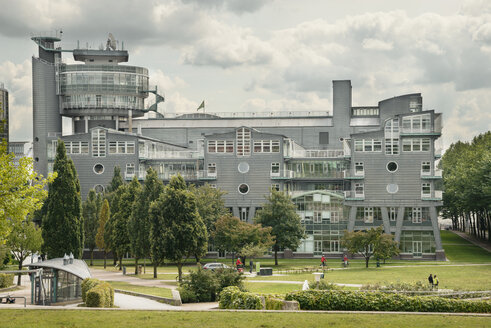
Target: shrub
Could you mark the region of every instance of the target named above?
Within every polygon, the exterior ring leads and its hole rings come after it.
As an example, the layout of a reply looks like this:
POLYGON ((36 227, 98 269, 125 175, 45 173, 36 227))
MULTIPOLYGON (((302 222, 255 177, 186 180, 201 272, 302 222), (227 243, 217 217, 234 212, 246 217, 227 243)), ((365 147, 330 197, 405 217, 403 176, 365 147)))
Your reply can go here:
POLYGON ((238 287, 234 286, 230 286, 223 289, 220 295, 219 308, 224 309, 262 309, 263 307, 260 296, 247 292, 242 292, 238 287))
POLYGON ((398 294, 379 292, 334 291, 308 290, 288 293, 285 299, 298 301, 302 310, 341 310, 364 311, 396 311, 419 312, 456 312, 491 313, 491 302, 481 301, 473 301, 446 299, 439 297, 415 297, 398 294))
POLYGON ((4 274, 0 273, 0 288, 6 288, 11 286, 12 284, 13 286, 14 275, 12 274, 4 274))
POLYGON ((182 303, 199 302, 208 302, 215 301, 220 293, 225 287, 231 286, 235 286, 244 291, 243 282, 244 277, 240 274, 231 269, 218 270, 214 272, 199 268, 197 271, 191 273, 185 277, 184 277, 179 289, 181 296, 182 303))
POLYGON ((340 290, 343 288, 340 286, 336 285, 332 283, 328 283, 324 281, 316 281, 314 282, 309 284, 309 288, 311 289, 322 290, 340 290))
POLYGON ((383 285, 377 284, 379 283, 373 284, 366 284, 361 287, 362 290, 366 290, 397 291, 432 291, 432 286, 427 283, 420 281, 416 282, 408 283, 402 282, 390 283, 386 283, 383 285))
POLYGON ((268 310, 282 310, 283 308, 283 300, 280 299, 267 296, 265 296, 265 309, 268 310))
POLYGON ((82 283, 82 298, 87 307, 113 307, 114 303, 114 289, 109 283, 101 281, 97 279, 87 278, 82 283))

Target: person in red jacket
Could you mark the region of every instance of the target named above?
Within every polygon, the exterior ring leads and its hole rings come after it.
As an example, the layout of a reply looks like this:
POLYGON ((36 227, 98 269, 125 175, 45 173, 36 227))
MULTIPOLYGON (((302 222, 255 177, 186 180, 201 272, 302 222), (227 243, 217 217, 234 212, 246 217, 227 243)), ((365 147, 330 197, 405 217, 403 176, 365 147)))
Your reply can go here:
POLYGON ((326 264, 326 259, 324 255, 322 255, 321 262, 322 267, 324 268, 326 264))
POLYGON ((239 256, 236 262, 236 264, 237 270, 242 267, 242 263, 240 258, 239 256))

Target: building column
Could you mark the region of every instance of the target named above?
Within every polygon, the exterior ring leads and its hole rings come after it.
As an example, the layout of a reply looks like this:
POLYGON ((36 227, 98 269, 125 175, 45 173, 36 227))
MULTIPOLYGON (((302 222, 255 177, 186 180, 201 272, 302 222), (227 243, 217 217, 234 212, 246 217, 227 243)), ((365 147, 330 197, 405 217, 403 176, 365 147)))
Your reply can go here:
POLYGON ((89 125, 88 120, 89 122, 88 117, 89 116, 85 116, 84 118, 85 122, 85 133, 88 133, 89 131, 89 125))
POLYGON ((381 207, 381 211, 382 217, 383 222, 384 230, 386 234, 390 234, 390 224, 389 220, 387 207, 381 207))
POLYGON ((396 224, 395 238, 394 239, 395 241, 400 242, 401 233, 403 224, 404 214, 405 207, 399 207, 398 210, 396 224))
POLYGON ((441 251, 443 251, 438 223, 438 217, 435 206, 431 206, 429 209, 430 213, 430 215, 433 231, 435 241, 436 251, 436 252, 441 251))
POLYGON ((347 229, 347 231, 353 231, 354 229, 356 217, 357 207, 355 206, 351 206, 350 208, 348 224, 347 229))

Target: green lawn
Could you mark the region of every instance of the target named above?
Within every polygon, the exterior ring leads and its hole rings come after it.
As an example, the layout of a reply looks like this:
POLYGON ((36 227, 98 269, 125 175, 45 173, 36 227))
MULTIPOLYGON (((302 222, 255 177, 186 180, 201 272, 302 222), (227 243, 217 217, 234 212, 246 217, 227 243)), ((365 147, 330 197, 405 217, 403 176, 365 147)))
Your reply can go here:
POLYGON ((118 281, 108 281, 113 288, 123 290, 135 292, 150 295, 164 297, 168 298, 172 298, 172 294, 171 290, 167 288, 157 287, 152 287, 135 285, 124 282, 118 281))
POLYGON ((2 327, 32 327, 43 328, 48 327, 93 328, 116 327, 120 328, 129 327, 143 327, 147 328, 158 327, 224 327, 266 327, 270 328, 291 327, 365 327, 369 328, 388 327, 396 327, 400 328, 409 327, 470 327, 474 328, 489 327, 491 323, 491 317, 463 316, 380 314, 345 314, 323 313, 293 313, 225 312, 175 312, 153 311, 129 311, 107 310, 98 311, 88 310, 0 310, 0 316, 2 320, 2 327))
POLYGON ((246 289, 250 292, 256 293, 269 294, 285 294, 293 291, 302 289, 302 284, 292 284, 276 283, 272 282, 270 283, 254 282, 250 282, 246 281, 245 284, 246 289))
MULTIPOLYGON (((489 265, 479 266, 442 266, 424 267, 420 266, 412 267, 397 267, 383 266, 380 268, 350 268, 346 270, 337 270, 326 273, 325 278, 326 282, 359 284, 393 282, 399 281, 404 282, 426 281, 427 276, 431 273, 438 275, 440 283, 440 288, 478 290, 491 290, 491 262, 489 265)), ((312 273, 306 274, 293 274, 280 276, 248 278, 256 280, 274 280, 301 281, 307 280, 311 281, 315 278, 312 273)))
POLYGON ((471 243, 450 231, 441 231, 442 246, 445 250, 446 255, 448 259, 452 262, 483 263, 491 263, 491 253, 471 243))

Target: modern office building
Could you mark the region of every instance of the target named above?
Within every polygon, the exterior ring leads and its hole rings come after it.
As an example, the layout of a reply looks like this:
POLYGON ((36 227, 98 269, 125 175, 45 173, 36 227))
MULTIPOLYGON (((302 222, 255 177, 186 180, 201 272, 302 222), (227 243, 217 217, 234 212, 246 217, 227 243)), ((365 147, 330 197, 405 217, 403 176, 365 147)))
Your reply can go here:
POLYGON ((0 83, 0 142, 4 141, 9 142, 9 93, 5 88, 3 83, 0 83))
POLYGON ((14 163, 17 167, 19 164, 20 159, 24 157, 28 157, 32 158, 32 142, 20 141, 10 141, 8 145, 8 151, 9 153, 14 155, 14 163))
POLYGON ((173 115, 158 114, 156 118, 145 118, 146 107, 144 101, 148 94, 148 72, 145 68, 122 65, 128 58, 128 52, 110 46, 102 50, 76 49, 71 51, 78 64, 64 64, 61 59, 62 49, 53 45, 60 38, 32 38, 39 46, 39 57, 33 59, 34 155, 38 171, 45 174, 51 169, 57 138, 63 139, 68 153, 74 161, 79 176, 83 197, 93 188, 102 193, 111 180, 114 167, 120 165, 126 181, 136 176, 143 181, 148 167, 154 168, 165 183, 178 172, 190 183, 201 184, 208 183, 227 192, 225 202, 232 213, 243 221, 250 222, 272 188, 288 192, 292 197, 307 232, 307 237, 298 249, 283 252, 284 257, 343 256, 340 240, 344 230, 363 230, 382 225, 386 233, 392 233, 401 246, 401 258, 444 259, 437 222, 437 207, 441 205, 442 195, 440 188, 441 172, 435 166, 442 153, 437 144, 441 137, 441 115, 433 110, 423 110, 421 93, 409 94, 384 100, 373 106, 353 107, 351 81, 333 81, 333 111, 245 113, 200 113, 173 115), (61 136, 61 116, 73 118, 73 135, 61 136))

